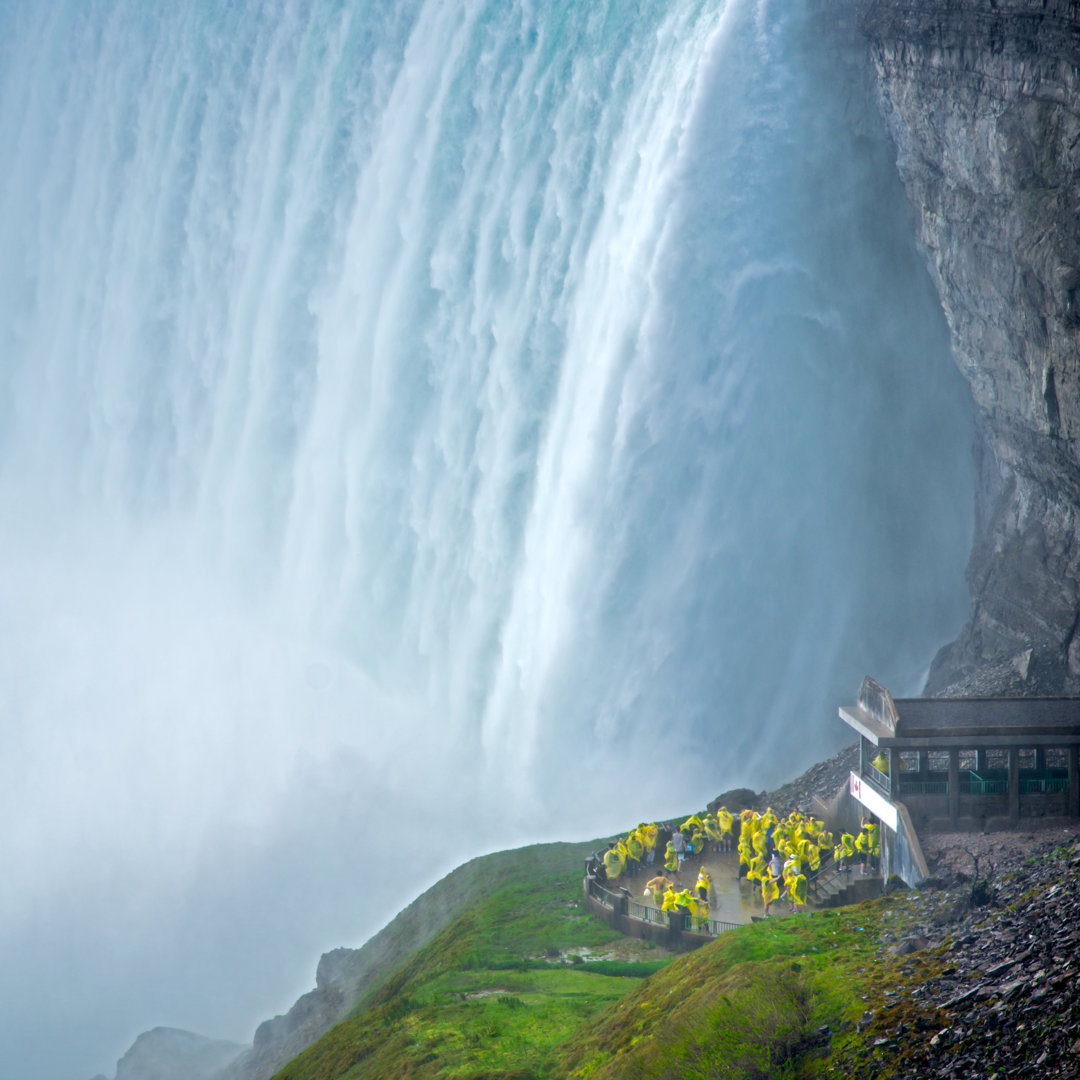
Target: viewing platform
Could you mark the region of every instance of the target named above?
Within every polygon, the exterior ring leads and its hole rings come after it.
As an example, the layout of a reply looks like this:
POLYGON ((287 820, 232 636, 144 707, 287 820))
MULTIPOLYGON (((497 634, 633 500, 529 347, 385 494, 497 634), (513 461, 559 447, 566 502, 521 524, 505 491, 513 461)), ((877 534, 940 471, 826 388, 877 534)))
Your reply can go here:
MULTIPOLYGON (((653 942, 674 951, 688 951, 706 943, 718 935, 762 917, 763 904, 760 884, 739 877, 739 856, 735 851, 708 855, 701 860, 688 860, 680 878, 690 887, 702 863, 709 870, 713 885, 709 920, 679 911, 662 911, 645 901, 641 894, 645 883, 660 866, 645 867, 634 877, 621 877, 613 882, 600 883, 595 872, 602 856, 596 852, 586 860, 584 891, 587 908, 621 933, 653 942)), ((881 891, 881 878, 840 873, 830 856, 823 862, 819 873, 809 873, 809 908, 823 908, 866 898, 881 891)), ((787 913, 786 903, 776 902, 775 918, 787 913)))
POLYGON ((873 812, 873 793, 891 805, 903 802, 916 829, 1009 829, 1025 818, 1080 819, 1080 698, 1025 698, 895 699, 873 679, 864 679, 856 705, 841 708, 838 715, 859 734, 860 755, 857 781, 869 797, 860 799, 873 812))

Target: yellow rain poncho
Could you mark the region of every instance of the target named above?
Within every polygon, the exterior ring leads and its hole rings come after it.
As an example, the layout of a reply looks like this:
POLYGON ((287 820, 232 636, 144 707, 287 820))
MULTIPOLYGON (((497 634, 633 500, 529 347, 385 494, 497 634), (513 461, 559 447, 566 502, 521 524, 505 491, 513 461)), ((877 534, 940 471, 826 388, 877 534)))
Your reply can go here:
POLYGON ((777 900, 779 896, 779 882, 767 876, 761 882, 762 897, 764 905, 768 905, 777 900))
POLYGON ((855 853, 855 837, 849 833, 845 833, 841 835, 840 842, 836 847, 834 851, 834 856, 837 861, 854 859, 855 853))
POLYGON ((676 850, 672 842, 668 841, 665 853, 664 868, 670 872, 677 873, 678 869, 678 858, 676 850))
POLYGON ((721 807, 717 814, 717 824, 722 835, 730 835, 734 821, 734 817, 725 807, 721 807))
POLYGON ((790 895, 793 903, 799 906, 805 906, 807 902, 808 883, 805 875, 799 874, 793 880, 790 890, 790 895))
POLYGON ((811 871, 817 871, 820 866, 820 849, 816 843, 810 839, 805 839, 800 842, 797 852, 800 862, 806 863, 809 867, 811 871))
POLYGON ((698 929, 706 929, 710 916, 710 908, 707 901, 698 900, 697 905, 695 925, 698 929))
POLYGON ((770 840, 769 833, 769 825, 764 817, 756 817, 752 824, 754 849, 757 852, 768 857, 770 840))
POLYGON ((623 863, 617 849, 608 849, 603 856, 603 860, 608 879, 613 880, 619 877, 623 869, 623 863))

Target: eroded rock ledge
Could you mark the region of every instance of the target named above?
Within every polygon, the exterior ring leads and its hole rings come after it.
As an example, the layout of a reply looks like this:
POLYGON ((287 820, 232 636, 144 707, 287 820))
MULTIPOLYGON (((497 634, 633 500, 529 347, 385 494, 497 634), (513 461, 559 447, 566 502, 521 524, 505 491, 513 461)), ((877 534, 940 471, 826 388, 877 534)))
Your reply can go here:
POLYGON ((979 473, 976 532, 968 574, 972 595, 972 614, 960 637, 934 660, 929 692, 1080 692, 1080 123, 1080 2, 1046 0, 858 0, 859 26, 870 42, 883 113, 897 146, 899 170, 916 216, 916 224, 951 328, 956 359, 971 386, 977 410, 979 473))

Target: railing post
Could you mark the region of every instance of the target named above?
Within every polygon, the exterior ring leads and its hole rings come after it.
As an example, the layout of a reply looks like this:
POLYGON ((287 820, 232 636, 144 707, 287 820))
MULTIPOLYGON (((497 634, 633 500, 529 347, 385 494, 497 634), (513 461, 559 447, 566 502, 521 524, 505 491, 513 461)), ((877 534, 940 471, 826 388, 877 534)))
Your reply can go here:
POLYGON ((677 949, 681 947, 683 937, 684 919, 684 913, 679 909, 668 911, 668 943, 670 948, 677 949))
POLYGON ((959 790, 960 786, 959 777, 959 749, 954 747, 949 749, 948 795, 949 815, 952 827, 956 827, 959 815, 959 790))
POLYGON ((1080 747, 1075 744, 1068 746, 1067 815, 1073 819, 1080 816, 1080 747))
POLYGON ((1019 749, 1012 746, 1009 750, 1008 767, 1008 793, 1009 817, 1014 821, 1018 820, 1020 815, 1019 753, 1019 749))

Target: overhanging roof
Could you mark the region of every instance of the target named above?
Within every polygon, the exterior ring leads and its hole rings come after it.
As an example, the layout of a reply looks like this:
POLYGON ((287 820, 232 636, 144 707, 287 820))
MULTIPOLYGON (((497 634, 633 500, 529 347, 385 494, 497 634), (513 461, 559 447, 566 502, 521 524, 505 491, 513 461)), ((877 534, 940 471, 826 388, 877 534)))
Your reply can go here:
POLYGON ((1024 739, 1031 739, 1031 745, 1067 745, 1080 742, 1080 697, 1032 697, 1028 698, 926 698, 892 699, 894 723, 888 723, 879 713, 861 704, 839 708, 840 717, 876 745, 884 747, 924 746, 935 743, 943 746, 958 745, 961 740, 968 746, 1021 745, 1024 739))

